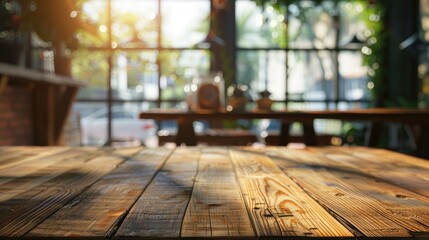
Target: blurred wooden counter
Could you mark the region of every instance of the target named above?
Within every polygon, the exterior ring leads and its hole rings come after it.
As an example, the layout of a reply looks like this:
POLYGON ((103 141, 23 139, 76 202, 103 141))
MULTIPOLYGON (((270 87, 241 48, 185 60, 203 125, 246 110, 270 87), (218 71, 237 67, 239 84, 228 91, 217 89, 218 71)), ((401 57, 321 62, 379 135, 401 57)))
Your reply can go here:
POLYGON ((5 101, 9 99, 1 98, 6 89, 19 88, 25 88, 30 89, 29 93, 32 95, 31 100, 32 110, 33 136, 33 145, 38 145, 45 146, 61 144, 62 138, 62 133, 75 97, 79 88, 85 85, 81 81, 68 77, 56 75, 52 73, 44 73, 34 70, 27 69, 11 65, 0 63, 0 101, 5 101))
POLYGON ((309 146, 317 146, 318 144, 314 128, 314 119, 332 119, 348 121, 367 121, 372 123, 372 128, 366 145, 373 147, 377 147, 380 136, 382 125, 389 122, 399 123, 411 125, 417 125, 421 127, 421 134, 417 138, 418 152, 425 156, 429 156, 429 110, 393 108, 372 108, 374 109, 340 110, 336 110, 314 111, 313 110, 299 111, 290 110, 286 111, 257 111, 235 112, 204 111, 192 112, 188 112, 173 110, 156 110, 140 113, 140 119, 170 120, 175 119, 178 124, 178 132, 176 136, 176 144, 180 144, 184 143, 191 146, 196 145, 197 141, 196 135, 193 128, 193 122, 197 120, 226 120, 249 119, 277 119, 282 121, 279 145, 287 145, 290 139, 289 132, 289 125, 294 122, 299 122, 303 124, 305 144, 309 146))
POLYGON ((185 238, 248 239, 324 239, 427 239, 429 235, 429 165, 428 161, 384 150, 361 147, 314 147, 302 149, 290 149, 283 147, 255 148, 245 147, 204 147, 111 149, 107 148, 27 147, 0 147, 0 238, 51 239, 181 239, 185 238))

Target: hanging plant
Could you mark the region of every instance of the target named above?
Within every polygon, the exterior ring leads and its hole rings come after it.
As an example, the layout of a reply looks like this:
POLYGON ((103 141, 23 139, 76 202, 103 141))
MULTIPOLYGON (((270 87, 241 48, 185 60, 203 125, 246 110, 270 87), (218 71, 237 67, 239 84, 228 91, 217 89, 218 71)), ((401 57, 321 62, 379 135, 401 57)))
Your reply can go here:
POLYGON ((67 75, 71 75, 71 62, 70 55, 71 51, 76 50, 78 46, 78 40, 76 37, 76 33, 81 30, 91 33, 93 35, 97 35, 98 32, 96 26, 85 21, 79 16, 80 12, 80 8, 85 0, 76 1, 74 0, 22 0, 22 29, 25 31, 34 32, 42 40, 47 43, 49 43, 54 51, 54 60, 56 73, 67 75))

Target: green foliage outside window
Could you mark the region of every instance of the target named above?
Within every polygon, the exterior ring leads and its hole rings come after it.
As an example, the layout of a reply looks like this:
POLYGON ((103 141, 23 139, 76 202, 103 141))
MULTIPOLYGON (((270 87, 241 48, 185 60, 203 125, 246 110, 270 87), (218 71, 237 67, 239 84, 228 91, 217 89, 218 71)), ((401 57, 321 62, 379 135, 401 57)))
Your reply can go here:
MULTIPOLYGON (((299 9, 299 16, 294 16, 302 22, 316 22, 310 18, 315 15, 312 12, 314 7, 323 6, 324 3, 333 3, 337 5, 340 3, 351 3, 354 7, 358 6, 363 10, 356 16, 351 16, 346 12, 340 11, 343 18, 356 18, 349 21, 360 21, 364 23, 366 29, 361 36, 363 43, 361 51, 363 55, 363 64, 367 67, 368 73, 368 88, 374 101, 383 96, 383 80, 385 74, 383 70, 383 60, 385 50, 382 43, 385 41, 384 24, 383 26, 385 12, 382 4, 364 0, 333 0, 329 1, 325 0, 273 0, 252 0, 258 5, 264 8, 271 7, 275 9, 280 14, 284 14, 290 5, 293 5, 299 9)), ((314 35, 303 25, 298 32, 284 31, 289 33, 284 37, 280 37, 275 40, 279 47, 288 47, 287 42, 291 42, 299 35, 314 35)), ((316 36, 308 36, 313 39, 316 36)), ((341 30, 343 26, 340 26, 340 32, 341 30)), ((333 9, 325 9, 328 11, 333 9)))

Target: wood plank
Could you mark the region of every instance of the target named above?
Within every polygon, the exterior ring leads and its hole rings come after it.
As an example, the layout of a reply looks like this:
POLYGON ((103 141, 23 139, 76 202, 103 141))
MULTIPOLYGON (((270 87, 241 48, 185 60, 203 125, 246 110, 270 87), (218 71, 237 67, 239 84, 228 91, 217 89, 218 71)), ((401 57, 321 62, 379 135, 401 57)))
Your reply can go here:
POLYGON ((418 156, 426 159, 429 160, 429 121, 427 121, 426 124, 421 124, 421 133, 419 139, 417 139, 417 146, 416 153, 418 156))
POLYGON ((108 174, 76 198, 31 231, 27 236, 32 237, 74 237, 97 238, 111 237, 115 232, 130 209, 167 158, 172 150, 161 148, 156 149, 145 149, 140 152, 127 161, 112 172, 108 174))
POLYGON ((20 237, 24 235, 66 204, 106 174, 112 171, 119 164, 130 156, 107 155, 94 158, 88 161, 83 166, 78 166, 56 177, 37 186, 26 192, 20 194, 9 200, 0 203, 0 216, 2 216, 2 220, 0 223, 0 237, 20 237))
POLYGON ((1 98, 2 94, 6 88, 8 84, 9 78, 10 77, 6 75, 2 75, 0 79, 0 96, 1 98))
POLYGON ((365 140, 367 146, 373 147, 377 147, 380 139, 383 128, 383 123, 381 122, 372 122, 371 125, 371 130, 365 140))
POLYGON ((197 144, 197 138, 194 129, 192 120, 187 120, 184 118, 178 118, 177 121, 178 125, 178 129, 175 142, 178 147, 182 144, 186 144, 188 146, 196 146, 197 144))
POLYGON ((101 153, 84 151, 80 149, 70 149, 72 150, 62 151, 57 154, 51 155, 43 159, 36 159, 25 164, 18 165, 13 169, 6 169, 0 172, 2 178, 0 181, 0 189, 2 194, 0 196, 0 202, 7 200, 15 196, 28 191, 39 185, 52 179, 72 169, 84 164, 91 159, 100 155, 101 153))
POLYGON ((26 81, 36 83, 45 83, 61 85, 76 86, 85 86, 86 84, 81 81, 72 78, 54 74, 52 73, 44 73, 36 70, 24 68, 19 66, 4 63, 0 63, 0 73, 8 76, 13 79, 26 81))
POLYGON ((312 148, 313 151, 305 150, 288 150, 276 148, 274 152, 270 151, 269 153, 285 173, 322 205, 331 212, 335 214, 338 219, 347 223, 350 229, 355 229, 355 234, 367 237, 413 237, 412 233, 429 232, 429 226, 423 223, 429 223, 429 199, 410 191, 380 180, 364 173, 339 166, 329 165, 330 160, 320 155, 316 154, 317 148, 312 148))
POLYGON ((33 110, 34 116, 34 141, 35 145, 42 146, 55 146, 55 118, 56 110, 55 106, 56 98, 56 91, 58 87, 53 85, 38 85, 35 87, 34 96, 33 110))
POLYGON ((349 167, 353 169, 378 178, 384 181, 392 183, 403 187, 421 194, 429 198, 429 169, 429 161, 381 149, 372 149, 360 147, 344 148, 346 147, 338 149, 334 148, 329 148, 316 150, 322 154, 322 153, 329 159, 338 163, 346 164, 349 167))
POLYGON ((3 168, 10 167, 11 165, 15 165, 22 161, 24 161, 30 158, 42 155, 47 155, 58 150, 57 148, 50 148, 30 147, 8 147, 8 148, 0 152, 0 169, 3 168))
POLYGON ((282 146, 285 146, 289 144, 290 140, 290 135, 289 131, 290 123, 285 121, 282 121, 280 132, 280 140, 278 144, 282 146))
POLYGON ((235 148, 230 150, 231 157, 240 185, 243 196, 257 232, 258 237, 288 236, 307 237, 351 237, 354 235, 349 231, 308 195, 294 182, 282 172, 280 168, 269 158, 262 153, 248 148, 235 148))
POLYGON ((185 216, 182 226, 181 237, 188 237, 199 238, 206 237, 221 237, 225 238, 238 237, 254 237, 254 232, 237 182, 235 176, 229 157, 228 150, 225 148, 205 148, 202 152, 199 164, 198 173, 190 201, 185 216))
POLYGON ((115 236, 121 238, 129 237, 140 238, 179 238, 182 222, 192 191, 197 170, 198 161, 200 156, 201 149, 195 147, 175 148, 175 150, 155 178, 143 193, 131 210, 120 227, 115 236))
POLYGON ((0 176, 4 176, 0 180, 0 184, 7 182, 11 179, 21 177, 36 171, 40 169, 61 161, 65 158, 71 159, 75 156, 81 154, 95 155, 98 156, 103 152, 98 152, 95 149, 86 147, 84 148, 58 147, 9 147, 16 150, 13 152, 20 152, 22 157, 3 165, 0 165, 0 176), (31 156, 27 152, 32 152, 39 155, 31 156), (71 154, 70 157, 66 155, 71 154), (36 148, 35 152, 32 151, 36 148), (44 148, 47 151, 43 151, 44 148), (39 153, 36 151, 41 151, 39 153))
POLYGON ((310 119, 306 121, 302 121, 302 124, 304 132, 304 141, 307 146, 317 146, 318 144, 318 143, 314 127, 314 119, 310 119))
POLYGON ((60 96, 60 100, 59 101, 56 105, 58 114, 56 115, 55 124, 55 141, 56 145, 61 145, 62 141, 63 133, 64 128, 66 124, 74 101, 76 97, 78 91, 78 87, 65 86, 64 89, 65 88, 60 96))

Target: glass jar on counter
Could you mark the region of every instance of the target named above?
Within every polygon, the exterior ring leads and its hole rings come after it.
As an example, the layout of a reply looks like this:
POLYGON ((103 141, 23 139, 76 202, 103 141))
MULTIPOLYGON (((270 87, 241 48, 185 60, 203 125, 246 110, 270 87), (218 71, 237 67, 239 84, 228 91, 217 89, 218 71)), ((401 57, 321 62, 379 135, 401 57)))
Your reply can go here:
POLYGON ((205 75, 199 76, 194 77, 191 84, 185 86, 185 91, 187 94, 187 99, 188 109, 192 111, 204 110, 208 110, 219 111, 223 109, 225 105, 224 80, 221 72, 216 72, 205 75))

